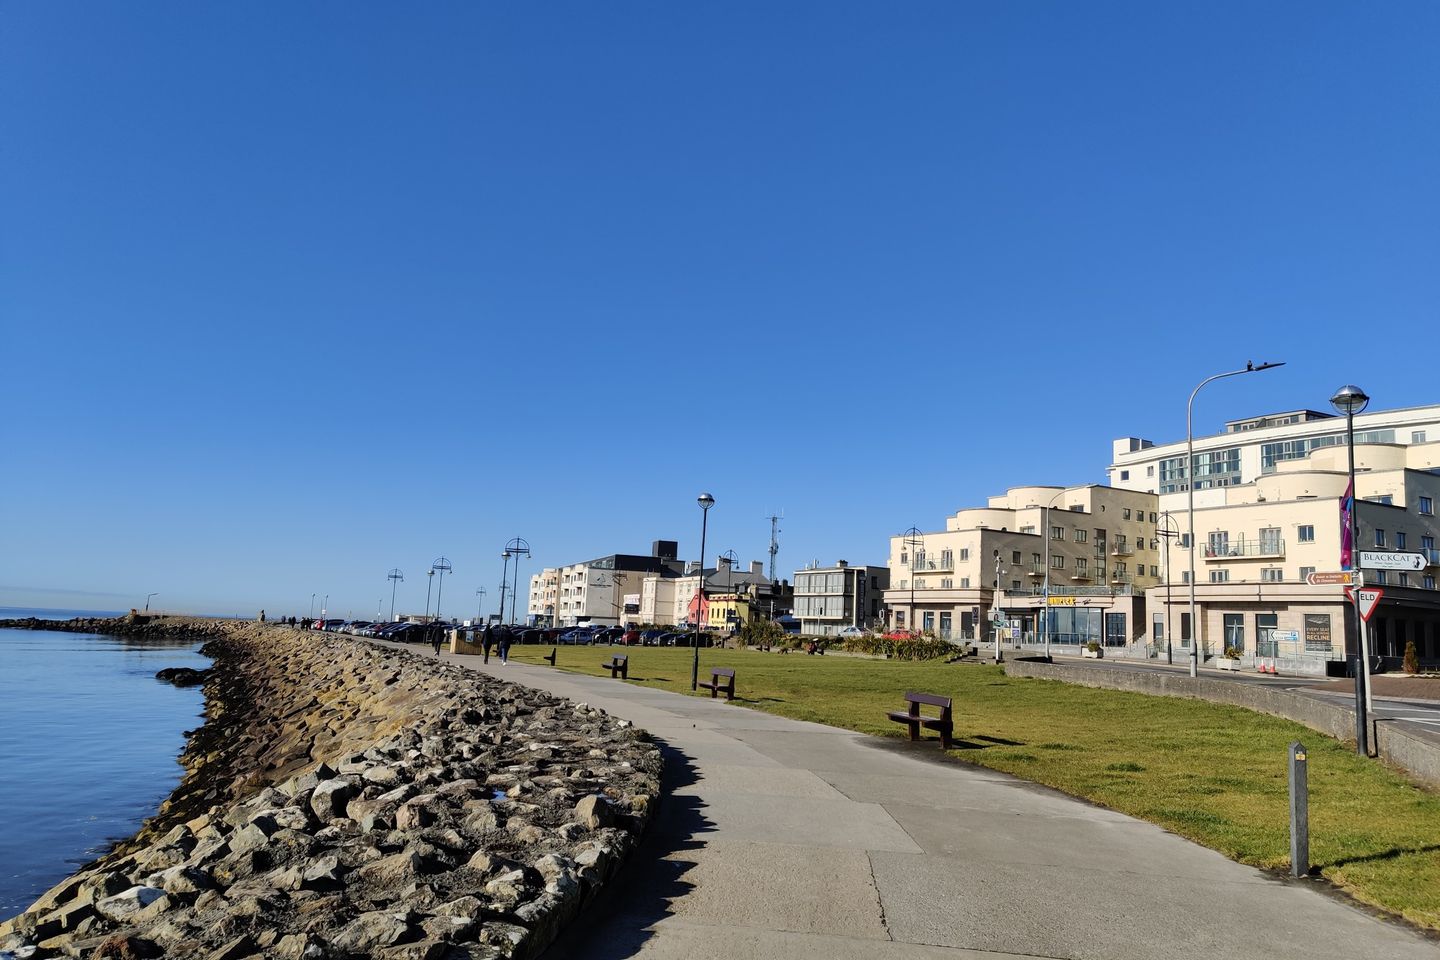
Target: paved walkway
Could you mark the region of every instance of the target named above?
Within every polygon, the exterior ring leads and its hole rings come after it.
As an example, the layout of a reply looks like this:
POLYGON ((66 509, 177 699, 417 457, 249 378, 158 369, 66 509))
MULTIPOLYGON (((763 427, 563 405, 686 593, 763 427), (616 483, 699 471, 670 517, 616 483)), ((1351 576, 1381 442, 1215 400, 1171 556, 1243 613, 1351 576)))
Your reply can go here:
POLYGON ((1139 821, 997 773, 942 760, 933 741, 916 750, 908 744, 777 717, 717 701, 516 663, 483 667, 471 656, 455 661, 608 710, 650 731, 667 751, 667 796, 640 852, 613 887, 547 956, 599 960, 624 957, 867 960, 990 958, 1268 958, 1424 958, 1440 960, 1440 945, 1398 924, 1374 918, 1312 884, 1280 881, 1139 821))

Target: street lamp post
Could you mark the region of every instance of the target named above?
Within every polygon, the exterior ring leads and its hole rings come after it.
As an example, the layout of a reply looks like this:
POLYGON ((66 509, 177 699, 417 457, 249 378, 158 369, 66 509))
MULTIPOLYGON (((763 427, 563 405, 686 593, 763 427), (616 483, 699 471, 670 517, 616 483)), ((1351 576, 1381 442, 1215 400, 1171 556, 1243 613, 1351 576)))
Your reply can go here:
MULTIPOLYGON (((148 612, 149 607, 150 603, 150 599, 159 594, 157 592, 153 592, 148 594, 147 594, 144 607, 144 611, 148 612)), ((312 603, 313 601, 313 594, 312 596, 312 603)))
POLYGON ((311 593, 309 613, 307 619, 313 620, 314 609, 313 609, 315 597, 317 596, 317 593, 311 593))
POLYGON ((432 568, 427 573, 427 596, 425 612, 425 623, 430 622, 430 601, 432 589, 434 581, 434 576, 436 571, 432 568))
POLYGON ((506 592, 509 580, 509 566, 510 552, 507 548, 502 554, 503 563, 502 570, 502 578, 499 591, 500 597, 499 610, 500 622, 505 622, 505 606, 506 592))
POLYGON ((1173 665, 1173 648, 1174 636, 1171 624, 1171 570, 1169 558, 1170 540, 1180 535, 1179 525, 1168 510, 1162 513, 1162 526, 1156 534, 1164 540, 1164 562, 1166 597, 1165 621, 1167 664, 1173 665), (1173 523, 1174 529, 1170 529, 1173 523))
POLYGON ((322 605, 322 618, 325 618, 328 610, 328 594, 323 596, 322 605))
POLYGON ((403 582, 404 578, 403 573, 399 568, 394 568, 387 574, 387 578, 392 582, 392 600, 390 610, 390 621, 394 622, 394 611, 395 591, 399 582, 403 582))
POLYGON ((531 550, 527 540, 519 537, 515 537, 508 541, 505 548, 506 553, 515 559, 514 569, 512 574, 510 623, 515 623, 518 588, 518 574, 520 557, 531 557, 531 550))
POLYGON ((994 636, 994 660, 998 664, 1004 661, 1001 647, 1000 625, 1004 616, 1000 606, 1001 578, 1002 571, 1000 549, 995 549, 993 553, 994 559, 994 587, 992 597, 992 629, 994 636))
POLYGON ((440 621, 440 614, 441 598, 443 595, 443 577, 445 573, 453 571, 450 561, 443 556, 436 559, 432 564, 432 572, 439 572, 440 578, 437 584, 437 590, 435 616, 436 620, 440 621))
POLYGON ((702 532, 697 593, 696 622, 693 649, 692 672, 692 691, 698 690, 700 624, 704 609, 705 585, 704 560, 708 520, 708 511, 715 503, 713 496, 707 492, 703 492, 696 500, 702 511, 702 532))
POLYGON ((1348 536, 1350 549, 1347 557, 1342 547, 1342 568, 1352 571, 1351 593, 1354 605, 1355 647, 1359 663, 1355 672, 1355 707, 1357 752, 1364 756, 1369 755, 1368 742, 1367 694, 1369 683, 1368 653, 1360 604, 1360 591, 1363 585, 1363 575, 1359 565, 1358 508, 1359 498, 1355 483, 1354 416, 1366 408, 1370 398, 1357 386, 1347 385, 1340 388, 1330 400, 1336 411, 1346 414, 1348 463, 1348 529, 1342 532, 1342 536, 1348 536))
POLYGON ((1051 617, 1049 608, 1050 590, 1050 558, 1049 554, 1051 537, 1049 514, 1056 500, 1065 494, 1066 490, 1062 489, 1053 496, 1046 505, 1043 516, 1044 558, 1043 608, 1045 644, 1045 656, 1046 662, 1051 662, 1051 617))
POLYGON ((907 548, 907 553, 909 560, 909 573, 910 601, 907 628, 911 634, 918 635, 916 627, 917 617, 917 612, 915 608, 915 589, 918 552, 923 551, 924 545, 923 533, 915 525, 904 532, 902 542, 907 548))
POLYGON ((486 594, 486 589, 482 586, 476 589, 475 594, 477 598, 477 607, 476 626, 480 625, 483 618, 483 599, 486 594))
POLYGON ((1191 651, 1189 675, 1193 678, 1198 676, 1199 654, 1202 631, 1196 615, 1196 585, 1197 573, 1195 551, 1194 493, 1196 472, 1193 445, 1193 402, 1199 391, 1208 384, 1217 380, 1283 366, 1285 362, 1266 362, 1257 366, 1253 362, 1247 362, 1246 368, 1214 375, 1202 381, 1193 390, 1187 403, 1187 439, 1186 480, 1187 494, 1189 573, 1189 608, 1191 639, 1191 651))

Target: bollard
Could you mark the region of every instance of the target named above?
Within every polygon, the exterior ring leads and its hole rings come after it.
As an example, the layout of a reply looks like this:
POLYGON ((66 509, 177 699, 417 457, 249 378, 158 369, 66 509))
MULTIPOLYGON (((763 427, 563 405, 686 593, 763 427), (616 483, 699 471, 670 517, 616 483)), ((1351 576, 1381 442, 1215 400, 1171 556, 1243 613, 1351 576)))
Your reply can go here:
POLYGON ((1309 870, 1308 796, 1307 755, 1305 746, 1297 741, 1290 744, 1289 757, 1290 824, 1290 845, 1291 873, 1294 877, 1307 877, 1309 870))

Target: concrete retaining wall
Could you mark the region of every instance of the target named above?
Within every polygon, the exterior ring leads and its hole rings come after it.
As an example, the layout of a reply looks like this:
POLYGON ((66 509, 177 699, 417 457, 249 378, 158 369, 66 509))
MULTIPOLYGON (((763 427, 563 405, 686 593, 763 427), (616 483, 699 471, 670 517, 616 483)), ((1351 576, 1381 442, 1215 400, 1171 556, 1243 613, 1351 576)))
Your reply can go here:
MULTIPOLYGON (((1055 680, 1097 688, 1123 690, 1159 696, 1188 697, 1236 706, 1288 719, 1341 741, 1355 740, 1354 708, 1318 700, 1291 691, 1263 685, 1146 671, 1135 671, 1080 665, 1046 663, 1038 660, 1014 659, 1005 664, 1006 675, 1055 680)), ((1440 788, 1440 747, 1400 730, 1393 721, 1371 721, 1370 739, 1379 756, 1431 787, 1440 788)))

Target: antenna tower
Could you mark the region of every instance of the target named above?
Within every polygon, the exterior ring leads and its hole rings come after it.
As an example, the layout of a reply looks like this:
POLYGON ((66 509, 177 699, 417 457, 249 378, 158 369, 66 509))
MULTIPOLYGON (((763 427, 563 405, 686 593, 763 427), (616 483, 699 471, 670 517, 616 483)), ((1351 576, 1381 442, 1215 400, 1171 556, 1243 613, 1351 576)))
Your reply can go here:
POLYGON ((767 517, 771 526, 771 532, 769 548, 769 578, 772 584, 777 583, 775 565, 779 548, 778 535, 780 531, 778 524, 783 517, 783 510, 778 514, 773 514, 767 517))

